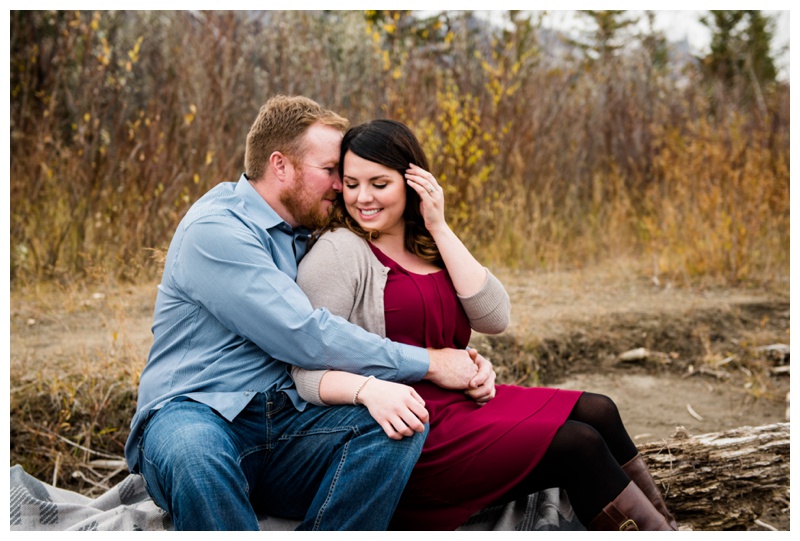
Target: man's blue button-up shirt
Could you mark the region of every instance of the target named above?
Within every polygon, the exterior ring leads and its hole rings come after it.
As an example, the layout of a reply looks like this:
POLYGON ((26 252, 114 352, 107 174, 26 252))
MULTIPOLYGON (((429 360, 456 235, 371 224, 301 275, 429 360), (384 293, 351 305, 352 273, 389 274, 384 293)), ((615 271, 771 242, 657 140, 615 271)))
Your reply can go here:
MULTIPOLYGON (((257 391, 285 391, 299 411, 307 406, 295 390, 288 363, 311 369, 333 369, 364 374, 402 383, 421 380, 429 368, 429 356, 425 349, 396 343, 367 332, 324 309, 313 309, 302 290, 295 284, 298 263, 304 254, 308 230, 292 230, 256 191, 243 175, 237 183, 225 182, 213 188, 192 206, 178 227, 170 245, 156 299, 152 332, 155 339, 140 379, 137 409, 125 452, 130 468, 137 468, 139 432, 151 412, 176 397, 185 396, 210 406, 228 420, 236 418, 257 391)), ((318 272, 337 272, 326 267, 318 272)))

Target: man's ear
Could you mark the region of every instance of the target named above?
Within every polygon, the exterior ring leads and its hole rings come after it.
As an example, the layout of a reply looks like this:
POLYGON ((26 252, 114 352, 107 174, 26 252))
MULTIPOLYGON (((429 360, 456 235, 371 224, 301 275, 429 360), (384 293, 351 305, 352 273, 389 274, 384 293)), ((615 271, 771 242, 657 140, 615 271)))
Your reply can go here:
POLYGON ((282 182, 286 181, 288 171, 291 167, 291 163, 287 156, 278 151, 274 151, 269 158, 269 165, 277 179, 282 182))

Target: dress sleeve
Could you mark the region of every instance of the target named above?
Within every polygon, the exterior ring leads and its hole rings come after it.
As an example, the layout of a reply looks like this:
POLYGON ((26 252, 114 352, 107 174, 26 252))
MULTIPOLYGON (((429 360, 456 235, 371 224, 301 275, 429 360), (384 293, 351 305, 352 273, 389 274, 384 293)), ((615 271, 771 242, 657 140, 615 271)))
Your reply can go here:
POLYGON ((510 300, 503 284, 486 268, 487 277, 482 287, 477 293, 468 297, 458 297, 469 319, 473 330, 487 334, 498 334, 506 330, 510 322, 510 300))

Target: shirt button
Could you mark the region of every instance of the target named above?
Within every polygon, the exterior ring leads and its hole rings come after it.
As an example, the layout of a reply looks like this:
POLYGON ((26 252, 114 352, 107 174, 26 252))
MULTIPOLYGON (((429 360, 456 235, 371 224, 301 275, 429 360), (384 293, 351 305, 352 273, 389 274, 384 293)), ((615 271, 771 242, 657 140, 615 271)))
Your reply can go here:
POLYGON ((245 397, 249 396, 249 394, 251 393, 247 392, 242 393, 245 395, 243 396, 247 396, 245 397))

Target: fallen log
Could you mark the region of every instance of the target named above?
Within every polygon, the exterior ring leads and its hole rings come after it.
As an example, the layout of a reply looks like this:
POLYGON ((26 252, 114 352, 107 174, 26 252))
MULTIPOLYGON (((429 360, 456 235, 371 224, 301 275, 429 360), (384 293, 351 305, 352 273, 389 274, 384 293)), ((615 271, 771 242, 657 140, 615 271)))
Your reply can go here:
POLYGON ((680 426, 668 440, 643 444, 638 446, 656 481, 662 489, 668 506, 676 517, 680 528, 704 531, 766 529, 771 525, 759 519, 766 513, 783 517, 788 531, 789 508, 790 436, 789 423, 777 423, 756 427, 743 427, 727 431, 691 436, 680 426))

